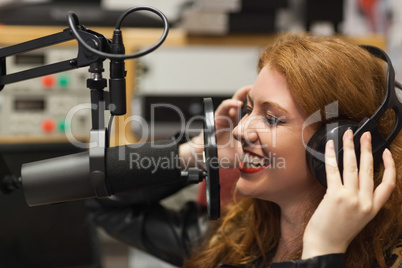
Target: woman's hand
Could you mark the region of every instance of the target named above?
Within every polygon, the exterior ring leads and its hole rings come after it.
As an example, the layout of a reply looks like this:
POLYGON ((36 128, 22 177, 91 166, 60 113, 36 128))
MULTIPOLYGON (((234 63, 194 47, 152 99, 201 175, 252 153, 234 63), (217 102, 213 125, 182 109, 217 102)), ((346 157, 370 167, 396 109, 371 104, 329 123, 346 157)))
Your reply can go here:
POLYGON ((360 170, 358 168, 354 149, 353 136, 353 131, 347 130, 343 137, 344 159, 343 185, 336 161, 333 141, 329 141, 326 146, 325 156, 327 180, 328 187, 326 194, 311 218, 307 226, 304 234, 302 259, 310 258, 316 256, 334 253, 344 253, 350 243, 354 238, 375 216, 389 198, 395 186, 396 180, 396 173, 395 164, 390 152, 387 148, 383 154, 383 159, 385 170, 382 178, 382 182, 374 189, 373 169, 373 161, 371 141, 371 136, 369 132, 363 134, 361 140, 360 170))
MULTIPOLYGON (((237 124, 239 119, 239 112, 243 104, 246 97, 252 86, 245 86, 235 92, 231 99, 224 100, 215 111, 215 120, 216 134, 218 149, 218 156, 220 160, 220 166, 223 168, 231 168, 235 167, 235 160, 240 158, 241 150, 241 144, 233 138, 232 131, 237 124)), ((182 165, 189 166, 194 166, 196 161, 198 165, 202 160, 202 153, 204 149, 203 133, 202 133, 186 143, 181 145, 179 149, 179 153, 182 165), (195 154, 198 157, 194 157, 195 154)))
POLYGON ((248 93, 252 86, 246 86, 236 91, 232 98, 223 101, 216 110, 215 114, 216 134, 218 146, 218 156, 220 160, 220 164, 221 168, 237 168, 238 162, 242 153, 242 147, 239 141, 236 140, 233 136, 233 129, 237 126, 238 122, 241 118, 239 118, 240 112, 248 93))

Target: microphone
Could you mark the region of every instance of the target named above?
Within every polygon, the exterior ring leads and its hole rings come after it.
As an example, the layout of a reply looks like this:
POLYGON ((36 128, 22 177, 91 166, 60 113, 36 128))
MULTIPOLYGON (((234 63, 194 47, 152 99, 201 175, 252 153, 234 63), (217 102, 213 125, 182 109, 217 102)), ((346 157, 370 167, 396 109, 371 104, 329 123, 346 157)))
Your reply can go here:
POLYGON ((105 165, 106 177, 105 184, 106 190, 105 194, 97 190, 99 183, 91 179, 90 168, 90 158, 88 152, 80 153, 48 159, 22 165, 21 176, 23 186, 26 200, 29 206, 34 206, 58 203, 75 200, 99 197, 104 197, 123 192, 150 185, 154 186, 178 182, 186 178, 181 177, 180 163, 175 163, 171 162, 178 158, 178 147, 177 143, 171 140, 163 141, 134 144, 135 146, 128 145, 106 148, 106 157, 105 165))
POLYGON ((220 197, 219 168, 214 117, 214 111, 211 98, 204 98, 204 158, 206 171, 202 171, 195 168, 190 168, 185 171, 181 171, 178 150, 178 142, 171 139, 162 141, 156 141, 105 148, 95 148, 95 150, 105 150, 102 168, 104 172, 90 166, 95 165, 91 157, 96 157, 96 152, 91 155, 90 151, 30 163, 22 164, 21 179, 24 190, 25 198, 29 206, 34 206, 58 203, 82 199, 107 197, 115 194, 132 191, 142 187, 159 186, 178 183, 183 184, 197 183, 205 178, 207 187, 206 196, 209 219, 217 219, 220 215, 220 197))
POLYGON ((140 144, 137 149, 129 146, 121 146, 108 148, 106 151, 106 176, 108 178, 108 184, 112 193, 121 193, 128 190, 151 185, 155 186, 172 183, 176 183, 187 178, 181 176, 181 171, 178 153, 178 143, 171 140, 163 141, 151 142, 140 144))

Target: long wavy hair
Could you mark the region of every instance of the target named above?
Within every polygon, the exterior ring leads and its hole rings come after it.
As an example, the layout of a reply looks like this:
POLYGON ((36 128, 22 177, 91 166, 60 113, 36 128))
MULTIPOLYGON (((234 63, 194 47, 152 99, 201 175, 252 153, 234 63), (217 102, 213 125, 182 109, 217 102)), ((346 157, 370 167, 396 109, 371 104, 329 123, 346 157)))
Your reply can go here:
MULTIPOLYGON (((264 50, 259 59, 258 71, 268 64, 284 75, 294 98, 309 116, 320 109, 324 119, 332 116, 326 116, 325 106, 337 101, 339 118, 358 122, 372 115, 382 102, 386 88, 385 66, 383 61, 379 60, 360 47, 342 38, 301 35, 283 35, 274 44, 264 50)), ((235 265, 249 264, 258 258, 264 266, 271 262, 280 238, 280 208, 272 202, 250 198, 243 198, 229 207, 222 218, 214 224, 203 243, 196 248, 184 267, 206 267, 215 268, 220 262, 235 265)), ((385 256, 387 251, 395 245, 402 236, 402 180, 401 176, 402 136, 400 133, 390 146, 397 168, 397 181, 395 190, 385 205, 376 216, 357 236, 351 243, 346 252, 346 266, 355 268, 375 266, 386 267, 385 256)), ((325 190, 317 191, 317 196, 309 197, 311 201, 303 212, 305 220, 300 233, 295 239, 288 252, 282 259, 297 259, 301 258, 303 232, 308 221, 325 193, 325 190)), ((388 111, 379 121, 378 126, 383 136, 392 129, 395 118, 393 111, 388 111)), ((375 175, 375 187, 380 183, 384 168, 382 163, 375 175)), ((314 126, 318 129, 325 120, 314 126)))

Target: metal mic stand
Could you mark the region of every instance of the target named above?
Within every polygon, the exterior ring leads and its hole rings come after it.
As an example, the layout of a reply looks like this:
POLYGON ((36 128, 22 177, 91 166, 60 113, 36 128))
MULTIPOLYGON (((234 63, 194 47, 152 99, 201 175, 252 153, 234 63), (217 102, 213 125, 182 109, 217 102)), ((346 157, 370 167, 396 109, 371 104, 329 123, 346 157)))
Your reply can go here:
POLYGON ((106 166, 105 157, 105 151, 108 147, 107 130, 105 126, 105 109, 106 111, 105 93, 104 88, 106 87, 107 83, 106 79, 102 78, 102 72, 104 71, 102 61, 98 61, 91 64, 89 70, 91 74, 91 78, 87 79, 87 86, 90 90, 91 106, 92 128, 90 131, 89 154, 90 178, 91 184, 97 197, 104 197, 109 196, 112 194, 107 185, 105 166, 106 166))

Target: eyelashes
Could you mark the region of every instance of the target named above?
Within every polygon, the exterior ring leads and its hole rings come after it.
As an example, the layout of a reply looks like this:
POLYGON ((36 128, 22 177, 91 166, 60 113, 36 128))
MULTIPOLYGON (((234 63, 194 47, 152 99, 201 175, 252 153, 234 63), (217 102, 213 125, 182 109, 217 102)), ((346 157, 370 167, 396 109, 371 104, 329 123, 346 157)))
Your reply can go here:
POLYGON ((267 115, 265 118, 265 120, 268 124, 273 125, 278 125, 285 124, 285 122, 276 117, 271 115, 267 115))
MULTIPOLYGON (((284 124, 287 123, 279 118, 281 117, 277 117, 271 114, 267 114, 264 118, 264 121, 270 125, 273 126, 284 124)), ((245 115, 250 115, 252 112, 252 107, 250 107, 248 106, 245 110, 245 115)))

